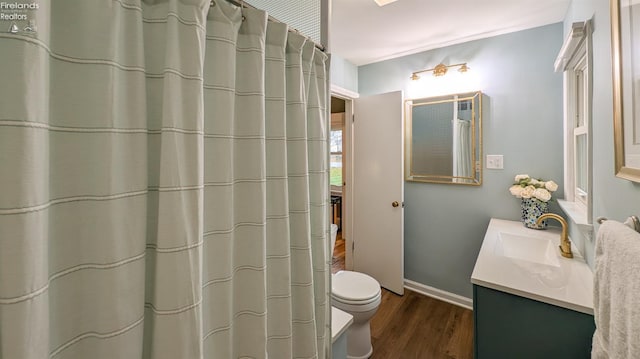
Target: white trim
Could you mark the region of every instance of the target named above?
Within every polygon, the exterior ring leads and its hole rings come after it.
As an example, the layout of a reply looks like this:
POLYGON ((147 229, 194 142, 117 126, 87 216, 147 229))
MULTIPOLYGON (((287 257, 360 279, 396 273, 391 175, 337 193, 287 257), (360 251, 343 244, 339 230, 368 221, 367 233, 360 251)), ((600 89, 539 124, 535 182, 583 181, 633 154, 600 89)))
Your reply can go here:
POLYGON ((330 84, 330 95, 345 100, 345 117, 343 131, 343 183, 345 183, 342 189, 342 216, 341 220, 342 232, 342 237, 345 241, 345 270, 353 270, 353 227, 352 225, 353 211, 353 118, 354 100, 359 98, 359 94, 336 85, 330 84))
POLYGON ((320 42, 324 48, 324 52, 328 54, 331 52, 331 44, 330 40, 331 36, 330 27, 332 15, 332 7, 331 0, 320 0, 320 8, 321 15, 320 22, 320 42))
POLYGON ((593 175, 592 156, 593 146, 592 125, 593 75, 591 27, 591 19, 583 22, 573 23, 570 33, 558 55, 555 64, 556 71, 563 71, 563 100, 564 164, 564 189, 565 199, 561 206, 565 213, 570 216, 583 232, 589 233, 590 229, 593 208, 593 175), (587 194, 585 200, 578 195, 576 165, 576 136, 587 135, 587 188, 583 189, 587 194), (577 71, 582 72, 584 84, 578 90, 576 76, 577 71), (583 91, 582 109, 577 109, 578 98, 578 91, 583 91), (581 113, 584 118, 584 125, 576 126, 576 117, 581 113))
POLYGON ((331 83, 330 88, 331 94, 335 97, 343 98, 344 99, 354 99, 359 98, 359 94, 350 90, 341 87, 331 83))
POLYGON ((565 40, 554 63, 554 68, 556 72, 566 71, 568 64, 579 46, 586 37, 587 26, 587 22, 576 22, 572 24, 572 27, 568 37, 565 40))
POLYGON ((580 205, 579 202, 558 199, 557 201, 559 206, 570 219, 584 232, 588 234, 593 232, 593 226, 590 222, 587 210, 584 206, 580 205))
POLYGON ((573 133, 573 128, 571 123, 567 119, 573 118, 575 112, 572 106, 569 105, 570 99, 570 91, 574 86, 574 79, 566 70, 563 74, 563 130, 564 134, 563 143, 563 150, 564 154, 563 163, 564 178, 565 200, 570 202, 574 202, 574 191, 569 189, 573 188, 574 179, 573 166, 568 164, 572 164, 574 160, 573 133))
POLYGON ((468 309, 473 310, 473 301, 472 299, 442 290, 419 283, 408 279, 404 279, 404 287, 409 290, 452 304, 468 309))

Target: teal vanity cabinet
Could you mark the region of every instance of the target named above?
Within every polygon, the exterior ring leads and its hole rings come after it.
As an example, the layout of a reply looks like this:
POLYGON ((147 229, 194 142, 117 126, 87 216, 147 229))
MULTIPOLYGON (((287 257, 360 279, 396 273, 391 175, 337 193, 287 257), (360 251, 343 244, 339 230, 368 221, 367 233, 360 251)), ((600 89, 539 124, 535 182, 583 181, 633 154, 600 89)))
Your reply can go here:
POLYGON ((561 233, 559 228, 549 228, 545 230, 535 230, 526 228, 519 222, 491 218, 472 274, 474 318, 474 351, 476 359, 589 359, 593 334, 595 330, 593 311, 593 273, 579 252, 574 250, 572 259, 561 257, 558 247, 561 233))
POLYGON ((477 285, 473 285, 474 329, 474 358, 479 359, 586 359, 590 358, 592 337, 595 329, 594 319, 592 315, 587 314, 507 293, 477 285))

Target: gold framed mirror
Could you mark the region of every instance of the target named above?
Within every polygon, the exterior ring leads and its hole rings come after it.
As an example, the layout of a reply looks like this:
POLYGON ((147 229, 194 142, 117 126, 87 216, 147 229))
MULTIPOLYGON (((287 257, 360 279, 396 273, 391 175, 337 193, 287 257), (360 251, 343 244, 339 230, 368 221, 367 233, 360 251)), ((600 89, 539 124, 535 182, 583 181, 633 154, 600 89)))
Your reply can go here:
POLYGON ((428 98, 410 99, 405 101, 405 180, 410 181, 480 186, 482 182, 482 95, 480 91, 428 98))
POLYGON ((611 12, 612 42, 613 94, 614 143, 615 161, 615 176, 636 182, 640 182, 640 64, 632 59, 637 59, 640 55, 640 3, 628 0, 610 0, 611 12))

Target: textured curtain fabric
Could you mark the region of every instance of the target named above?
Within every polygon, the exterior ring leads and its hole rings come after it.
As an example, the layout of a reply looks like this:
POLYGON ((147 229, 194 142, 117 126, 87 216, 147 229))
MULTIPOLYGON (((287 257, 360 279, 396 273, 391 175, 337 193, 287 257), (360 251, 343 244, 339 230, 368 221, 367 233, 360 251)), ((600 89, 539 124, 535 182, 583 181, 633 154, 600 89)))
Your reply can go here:
POLYGON ((205 351, 208 357, 232 358, 241 357, 304 358, 324 358, 330 346, 328 265, 326 250, 328 239, 328 191, 326 91, 326 56, 301 36, 288 33, 286 25, 268 22, 265 12, 254 10, 240 10, 223 1, 216 1, 208 15, 205 66, 205 207, 204 251, 205 351))
MULTIPOLYGON (((453 176, 460 177, 473 177, 472 170, 474 168, 471 157, 472 147, 470 130, 471 131, 470 121, 455 118, 454 121, 455 125, 454 134, 455 139, 454 158, 455 164, 453 176)), ((467 181, 467 179, 458 178, 457 180, 463 181, 467 181)))
POLYGON ((326 85, 326 56, 280 25, 267 22, 264 11, 241 11, 221 0, 210 10, 209 0, 96 0, 39 1, 39 8, 31 12, 38 32, 0 33, 0 225, 0 358, 154 358, 325 357, 329 347, 328 224, 326 85))

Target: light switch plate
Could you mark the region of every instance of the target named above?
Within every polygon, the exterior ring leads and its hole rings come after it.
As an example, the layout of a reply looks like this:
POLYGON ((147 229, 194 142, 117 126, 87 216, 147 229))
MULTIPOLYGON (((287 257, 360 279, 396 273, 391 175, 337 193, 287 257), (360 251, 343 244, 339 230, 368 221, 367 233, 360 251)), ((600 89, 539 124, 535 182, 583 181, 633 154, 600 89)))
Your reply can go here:
POLYGON ((503 155, 487 155, 486 158, 486 168, 489 169, 503 169, 503 155))

